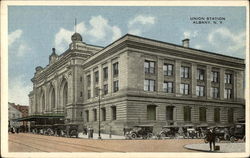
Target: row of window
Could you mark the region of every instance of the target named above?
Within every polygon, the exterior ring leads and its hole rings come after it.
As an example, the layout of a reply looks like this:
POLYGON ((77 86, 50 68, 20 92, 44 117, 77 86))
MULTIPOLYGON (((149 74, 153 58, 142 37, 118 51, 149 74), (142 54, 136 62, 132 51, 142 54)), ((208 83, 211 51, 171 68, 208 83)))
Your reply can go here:
MULTIPOLYGON (((111 109, 111 120, 116 120, 117 118, 117 111, 116 106, 112 106, 111 109)), ((101 109, 101 116, 100 120, 102 121, 106 121, 106 108, 104 107, 102 108, 101 109)), ((93 115, 92 114, 93 118, 93 121, 97 121, 97 109, 93 109, 92 111, 93 115)), ((89 122, 90 120, 89 114, 89 110, 86 110, 85 113, 86 122, 89 122)))
MULTIPOLYGON (((156 91, 155 80, 147 79, 145 80, 144 81, 144 91, 156 91)), ((163 91, 166 93, 174 93, 174 86, 173 82, 164 82, 163 85, 163 91)), ((185 83, 181 83, 180 86, 180 94, 185 95, 189 95, 190 93, 190 85, 185 83)), ((201 97, 205 96, 205 86, 198 86, 200 85, 196 86, 196 95, 201 97)), ((212 87, 211 90, 211 97, 214 98, 219 98, 219 88, 216 87, 212 87)), ((229 99, 232 98, 232 89, 230 89, 226 88, 224 91, 224 97, 225 99, 229 99)))
MULTIPOLYGON (((118 62, 117 62, 113 64, 113 77, 117 77, 119 73, 118 64, 118 62)), ((104 82, 106 80, 108 80, 108 67, 104 67, 103 70, 103 78, 104 82)), ((98 84, 99 82, 99 71, 95 71, 94 74, 94 80, 95 84, 98 84)), ((91 84, 91 75, 87 75, 87 85, 90 86, 91 84)))
MULTIPOLYGON (((150 120, 156 120, 156 107, 152 105, 148 105, 150 106, 147 106, 147 119, 150 120)), ((207 120, 207 108, 205 107, 200 107, 199 110, 199 121, 202 122, 206 122, 207 120)), ((183 115, 184 121, 191 121, 191 110, 192 108, 188 106, 184 106, 183 109, 183 115)), ((168 121, 174 120, 174 106, 167 106, 166 109, 166 120, 170 120, 168 121)), ((214 122, 219 123, 220 121, 220 108, 214 108, 214 122)), ((231 109, 228 109, 228 121, 229 123, 233 123, 234 119, 234 112, 233 108, 229 108, 231 109)))
MULTIPOLYGON (((155 74, 155 63, 156 62, 152 61, 145 60, 144 65, 144 69, 146 74, 155 74)), ((163 66, 163 70, 164 76, 173 76, 174 72, 174 68, 173 70, 174 65, 170 64, 164 64, 163 66)), ((181 66, 180 73, 181 78, 190 78, 191 70, 190 71, 191 67, 181 66)), ((205 70, 201 69, 197 69, 197 74, 196 79, 199 80, 205 80, 205 70)), ((219 81, 219 72, 215 71, 212 71, 211 76, 211 81, 214 82, 218 83, 219 81)), ((230 84, 232 83, 232 74, 226 73, 224 79, 225 83, 230 84)))
MULTIPOLYGON (((114 93, 118 91, 119 91, 119 81, 117 80, 113 82, 113 91, 114 93)), ((106 95, 109 93, 108 90, 108 84, 104 84, 103 87, 103 94, 106 95)), ((99 87, 95 87, 94 94, 95 97, 98 97, 100 93, 100 91, 99 87)), ((91 97, 91 91, 92 90, 88 89, 88 93, 87 98, 90 99, 91 97)))

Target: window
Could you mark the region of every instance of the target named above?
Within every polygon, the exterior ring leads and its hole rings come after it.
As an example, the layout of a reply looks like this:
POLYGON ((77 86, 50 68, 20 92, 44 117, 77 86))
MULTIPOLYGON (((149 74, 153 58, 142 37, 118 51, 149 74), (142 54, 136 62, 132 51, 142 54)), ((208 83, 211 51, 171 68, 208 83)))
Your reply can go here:
POLYGON ((113 76, 117 76, 119 74, 118 63, 119 62, 117 62, 113 64, 113 76))
POLYGON ((147 120, 156 120, 156 106, 154 105, 148 105, 147 108, 147 120))
POLYGON ((82 77, 80 77, 80 82, 82 82, 82 77))
POLYGON ((165 76, 172 76, 173 74, 173 65, 171 64, 164 64, 163 67, 163 71, 165 76))
POLYGON ((231 99, 232 97, 232 89, 225 89, 224 92, 224 98, 227 99, 231 99))
POLYGON ((219 89, 216 87, 212 87, 211 90, 211 97, 214 98, 219 98, 219 89))
POLYGON ((224 82, 228 84, 231 84, 232 82, 232 74, 230 74, 226 73, 224 77, 224 82))
POLYGON ((106 68, 103 68, 103 72, 104 80, 107 80, 108 78, 108 67, 104 67, 106 68))
POLYGON ((184 121, 191 121, 191 107, 187 106, 184 106, 184 121))
POLYGON ((205 72, 203 69, 197 69, 197 80, 204 80, 205 72))
POLYGON ((173 82, 164 82, 163 85, 163 91, 167 93, 173 93, 173 82))
POLYGON ((108 94, 108 84, 105 84, 103 90, 104 88, 104 95, 108 94))
POLYGON ((166 120, 173 120, 173 111, 174 107, 172 106, 167 106, 166 109, 166 120))
POLYGON ((87 86, 90 87, 91 81, 91 76, 89 75, 87 75, 87 86))
POLYGON ((199 110, 199 120, 202 122, 206 122, 206 108, 204 107, 200 107, 199 110))
POLYGON ((114 81, 113 84, 113 91, 116 92, 119 90, 119 81, 114 81))
POLYGON ((87 97, 89 100, 91 97, 91 90, 88 90, 87 97))
POLYGON ((93 109, 93 120, 96 121, 97 121, 97 109, 93 109))
POLYGON ((103 108, 101 109, 102 113, 102 121, 106 121, 106 108, 103 108))
POLYGON ((81 93, 80 91, 80 97, 84 96, 83 95, 82 91, 81 93))
POLYGON ((153 61, 149 61, 145 60, 144 65, 144 67, 145 73, 150 74, 154 74, 155 72, 155 62, 153 61))
POLYGON ((219 79, 219 72, 213 71, 212 70, 211 81, 214 82, 218 83, 219 79))
POLYGON ((188 95, 189 93, 189 84, 181 84, 180 87, 180 93, 184 95, 188 95))
POLYGON ((220 123, 220 108, 215 108, 214 111, 214 122, 218 123, 219 121, 220 123))
POLYGON ((144 90, 147 91, 155 91, 155 80, 151 80, 147 79, 145 80, 144 81, 144 90))
POLYGON ((191 68, 187 67, 183 67, 182 65, 181 70, 181 78, 189 78, 189 69, 191 68))
POLYGON ((205 87, 203 86, 196 86, 196 96, 205 96, 205 87))
POLYGON ((89 111, 87 110, 85 111, 86 115, 86 122, 89 122, 89 111))
POLYGON ((99 72, 97 70, 95 73, 95 83, 98 83, 99 81, 99 72))
POLYGON ((95 97, 98 97, 99 95, 99 87, 95 87, 95 97))
POLYGON ((111 108, 112 114, 112 120, 116 120, 116 106, 112 106, 111 108))
POLYGON ((228 111, 228 123, 233 123, 234 121, 234 109, 233 108, 229 108, 228 111))

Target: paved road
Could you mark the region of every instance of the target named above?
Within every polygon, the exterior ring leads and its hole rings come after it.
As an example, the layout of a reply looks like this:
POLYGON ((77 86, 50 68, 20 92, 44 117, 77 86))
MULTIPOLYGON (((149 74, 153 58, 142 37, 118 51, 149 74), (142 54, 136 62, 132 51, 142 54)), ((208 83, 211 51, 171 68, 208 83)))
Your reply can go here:
POLYGON ((177 139, 155 140, 94 140, 75 138, 69 138, 50 136, 22 133, 17 134, 9 134, 9 151, 12 152, 196 152, 198 151, 189 150, 183 147, 188 144, 202 143, 204 141, 201 139, 177 139))

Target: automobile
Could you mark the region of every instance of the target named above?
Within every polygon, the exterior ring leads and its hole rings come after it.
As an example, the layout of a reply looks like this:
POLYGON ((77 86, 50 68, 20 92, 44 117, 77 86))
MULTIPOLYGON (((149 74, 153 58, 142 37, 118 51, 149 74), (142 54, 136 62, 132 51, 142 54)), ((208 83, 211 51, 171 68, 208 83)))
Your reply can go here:
POLYGON ((145 139, 149 139, 153 137, 153 126, 151 125, 136 125, 138 126, 133 126, 132 130, 128 132, 128 137, 131 139, 136 139, 140 138, 145 139))
POLYGON ((164 137, 174 138, 179 136, 180 134, 178 132, 180 127, 172 125, 168 126, 163 126, 162 129, 159 134, 160 136, 160 138, 166 138, 164 137))
POLYGON ((67 124, 66 126, 66 130, 68 133, 67 134, 70 138, 73 137, 78 138, 78 124, 67 124))
POLYGON ((218 126, 215 127, 216 138, 216 142, 220 142, 222 140, 226 140, 226 141, 230 140, 230 126, 222 125, 218 126))
POLYGON ((236 123, 232 128, 231 126, 230 133, 230 141, 233 142, 237 141, 241 139, 245 142, 245 123, 236 123))
POLYGON ((208 127, 208 125, 197 125, 195 129, 197 132, 197 138, 204 138, 206 136, 206 132, 208 127))
POLYGON ((192 125, 187 125, 189 124, 185 125, 184 125, 183 129, 184 133, 184 138, 192 138, 192 140, 195 136, 197 139, 197 131, 196 131, 194 126, 192 125))

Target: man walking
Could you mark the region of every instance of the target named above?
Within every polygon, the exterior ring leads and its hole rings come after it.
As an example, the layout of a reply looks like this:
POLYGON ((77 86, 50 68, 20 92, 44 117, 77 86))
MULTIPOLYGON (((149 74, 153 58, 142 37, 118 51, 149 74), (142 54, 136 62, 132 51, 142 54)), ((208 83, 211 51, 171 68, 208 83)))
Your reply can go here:
POLYGON ((214 151, 215 149, 215 138, 216 140, 215 128, 212 129, 214 130, 210 129, 209 130, 207 134, 207 140, 209 141, 210 151, 214 151), (213 149, 212 147, 213 144, 213 149))

